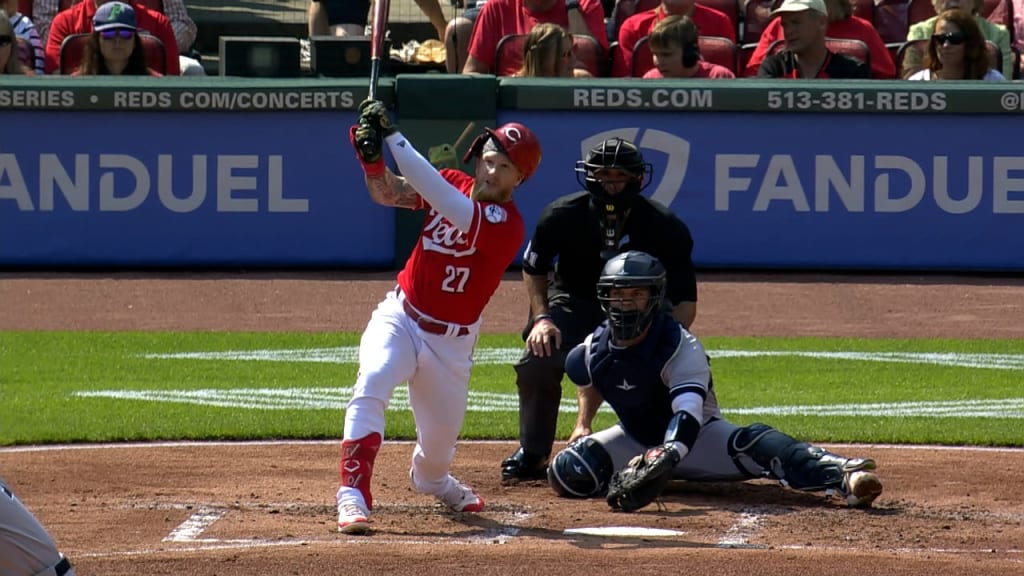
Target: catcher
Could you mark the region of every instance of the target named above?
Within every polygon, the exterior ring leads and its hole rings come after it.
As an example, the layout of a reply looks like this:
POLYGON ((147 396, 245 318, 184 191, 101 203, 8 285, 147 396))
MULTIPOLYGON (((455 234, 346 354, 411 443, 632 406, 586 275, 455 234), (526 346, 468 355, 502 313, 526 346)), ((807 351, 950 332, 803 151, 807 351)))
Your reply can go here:
POLYGON ((578 418, 568 446, 555 456, 548 469, 549 483, 559 496, 583 498, 605 496, 611 508, 631 513, 655 501, 670 479, 698 481, 732 481, 768 477, 794 489, 841 496, 851 507, 869 507, 883 490, 872 459, 847 458, 797 440, 760 422, 742 428, 723 419, 715 396, 708 359, 700 342, 670 316, 664 303, 666 272, 659 261, 645 252, 629 251, 608 260, 596 286, 606 321, 568 354, 565 371, 578 387, 578 418), (620 421, 608 429, 592 434, 591 423, 602 401, 608 401, 620 421))

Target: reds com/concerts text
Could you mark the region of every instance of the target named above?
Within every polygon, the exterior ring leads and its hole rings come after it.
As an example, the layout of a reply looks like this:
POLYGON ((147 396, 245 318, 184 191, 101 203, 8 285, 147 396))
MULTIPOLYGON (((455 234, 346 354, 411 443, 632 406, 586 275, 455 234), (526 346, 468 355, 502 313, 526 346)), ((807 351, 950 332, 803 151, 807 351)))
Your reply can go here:
POLYGON ((670 89, 660 88, 652 89, 590 88, 575 88, 573 92, 573 107, 611 108, 691 108, 708 109, 712 108, 712 91, 708 89, 696 89, 686 88, 670 89))

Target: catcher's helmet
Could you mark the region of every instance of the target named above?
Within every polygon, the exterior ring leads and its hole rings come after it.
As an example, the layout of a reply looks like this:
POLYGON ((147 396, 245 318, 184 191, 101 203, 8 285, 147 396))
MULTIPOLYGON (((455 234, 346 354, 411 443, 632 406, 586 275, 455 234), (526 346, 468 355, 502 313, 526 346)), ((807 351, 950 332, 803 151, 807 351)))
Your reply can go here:
POLYGON ((578 439, 554 456, 548 468, 548 482, 559 496, 566 497, 585 498, 595 496, 603 496, 607 490, 609 481, 614 471, 613 463, 610 455, 601 444, 589 437, 584 437, 578 439))
POLYGON ((531 130, 523 125, 515 122, 509 122, 495 129, 485 128, 485 132, 477 136, 471 144, 464 157, 462 162, 467 163, 473 158, 481 155, 488 141, 493 142, 498 151, 506 155, 520 172, 523 181, 527 180, 536 170, 541 161, 542 153, 539 141, 531 130))
POLYGON ((589 151, 585 159, 577 162, 576 167, 577 181, 601 202, 613 206, 617 212, 625 208, 650 183, 653 170, 652 165, 645 162, 641 153, 636 145, 626 140, 616 137, 601 142, 589 151), (617 169, 628 173, 635 177, 626 183, 621 191, 613 195, 608 193, 595 173, 602 169, 617 169))
POLYGON ((666 271, 658 259, 644 252, 636 251, 629 251, 612 257, 605 265, 597 284, 598 299, 607 318, 609 327, 616 340, 628 340, 636 337, 649 326, 664 300, 666 288, 666 271), (646 306, 642 309, 637 309, 631 306, 624 306, 621 300, 612 298, 611 292, 613 288, 632 288, 635 287, 648 287, 650 292, 646 306))

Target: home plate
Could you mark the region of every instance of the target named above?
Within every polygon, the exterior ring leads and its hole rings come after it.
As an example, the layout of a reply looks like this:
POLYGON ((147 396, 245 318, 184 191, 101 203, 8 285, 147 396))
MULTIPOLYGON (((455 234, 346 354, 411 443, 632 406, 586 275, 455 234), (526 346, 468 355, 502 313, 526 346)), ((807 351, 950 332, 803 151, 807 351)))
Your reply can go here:
POLYGON ((608 525, 604 527, 589 527, 565 529, 563 533, 567 535, 583 535, 621 537, 661 537, 682 536, 687 532, 666 529, 626 526, 613 527, 608 525))

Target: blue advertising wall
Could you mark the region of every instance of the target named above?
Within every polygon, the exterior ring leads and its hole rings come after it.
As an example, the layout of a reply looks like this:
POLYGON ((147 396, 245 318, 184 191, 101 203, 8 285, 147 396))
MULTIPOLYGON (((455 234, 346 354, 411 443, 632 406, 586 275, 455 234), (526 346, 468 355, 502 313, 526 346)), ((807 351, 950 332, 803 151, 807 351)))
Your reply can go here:
POLYGON ((694 260, 700 266, 787 268, 1000 269, 1024 269, 1024 157, 1008 154, 1008 143, 1019 142, 1019 122, 996 116, 945 117, 821 114, 667 113, 499 111, 499 123, 515 120, 533 128, 543 145, 543 160, 536 174, 515 196, 531 231, 544 204, 560 195, 581 189, 572 168, 591 146, 612 135, 635 141, 654 168, 653 183, 644 193, 668 206, 688 224, 695 239, 694 260))
POLYGON ((346 134, 356 112, 261 112, 255 115, 233 112, 90 112, 38 111, 3 115, 4 145, 0 145, 0 264, 5 265, 284 266, 391 266, 395 251, 395 211, 371 202, 346 134))

